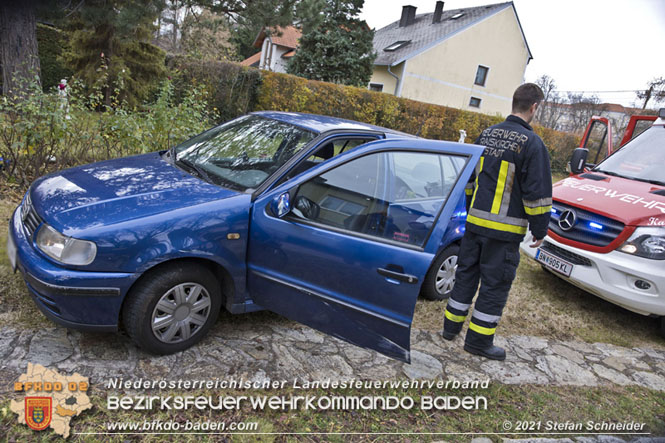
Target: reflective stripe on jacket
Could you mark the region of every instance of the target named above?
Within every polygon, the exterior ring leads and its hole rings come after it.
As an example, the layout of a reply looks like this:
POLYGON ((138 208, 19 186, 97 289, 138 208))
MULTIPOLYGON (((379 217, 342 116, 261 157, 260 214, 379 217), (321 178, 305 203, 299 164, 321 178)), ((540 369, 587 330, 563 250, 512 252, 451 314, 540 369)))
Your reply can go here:
POLYGON ((486 146, 470 183, 473 189, 472 195, 467 186, 467 194, 470 198, 466 228, 473 232, 500 240, 511 241, 521 241, 529 228, 535 238, 540 239, 546 235, 551 212, 552 198, 552 187, 549 155, 542 140, 525 121, 518 117, 509 115, 504 122, 485 129, 474 143, 486 146))

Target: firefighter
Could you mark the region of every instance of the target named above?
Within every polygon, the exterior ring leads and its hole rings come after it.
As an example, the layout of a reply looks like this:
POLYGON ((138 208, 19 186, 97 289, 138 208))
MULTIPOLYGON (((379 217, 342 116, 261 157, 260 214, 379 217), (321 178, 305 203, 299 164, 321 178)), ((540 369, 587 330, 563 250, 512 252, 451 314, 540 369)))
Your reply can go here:
POLYGON ((529 228, 532 235, 531 247, 540 247, 547 232, 552 202, 552 187, 549 156, 545 145, 529 124, 544 96, 542 90, 536 84, 526 83, 515 89, 512 104, 512 113, 501 123, 485 129, 474 143, 486 146, 466 191, 468 210, 466 229, 461 244, 455 283, 444 314, 443 338, 453 340, 460 332, 468 314, 479 283, 480 287, 465 339, 464 350, 490 359, 505 360, 505 350, 493 344, 495 331, 501 317, 519 262, 519 245, 529 228))

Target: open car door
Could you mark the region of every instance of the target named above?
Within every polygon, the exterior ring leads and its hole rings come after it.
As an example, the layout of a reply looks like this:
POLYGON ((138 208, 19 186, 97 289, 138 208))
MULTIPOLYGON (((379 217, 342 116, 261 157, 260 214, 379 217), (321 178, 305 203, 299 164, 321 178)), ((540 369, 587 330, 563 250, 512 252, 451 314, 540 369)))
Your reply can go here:
POLYGON ((580 143, 580 148, 588 149, 587 168, 591 168, 611 154, 613 149, 612 142, 612 129, 609 120, 604 117, 593 116, 590 120, 580 143))
POLYGON ((464 192, 464 188, 483 150, 479 146, 414 139, 376 141, 337 156, 299 175, 261 196, 254 203, 251 221, 248 260, 248 285, 254 301, 265 308, 344 340, 404 361, 410 361, 410 329, 417 297, 424 278, 441 242, 454 211, 464 192))
POLYGON ((643 132, 647 129, 652 126, 653 122, 657 119, 657 116, 632 115, 624 133, 624 136, 620 143, 619 148, 620 148, 628 142, 643 132))

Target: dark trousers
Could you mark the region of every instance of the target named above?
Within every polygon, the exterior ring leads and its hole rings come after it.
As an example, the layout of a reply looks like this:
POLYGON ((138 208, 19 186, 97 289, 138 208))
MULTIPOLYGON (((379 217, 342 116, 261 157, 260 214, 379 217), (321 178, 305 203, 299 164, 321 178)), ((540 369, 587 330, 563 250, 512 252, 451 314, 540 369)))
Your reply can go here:
POLYGON ((462 239, 454 288, 446 308, 444 323, 444 330, 455 334, 460 332, 480 282, 480 288, 465 340, 465 345, 479 349, 484 349, 493 345, 494 334, 507 300, 508 296, 520 259, 518 242, 509 242, 496 240, 467 231, 462 239))

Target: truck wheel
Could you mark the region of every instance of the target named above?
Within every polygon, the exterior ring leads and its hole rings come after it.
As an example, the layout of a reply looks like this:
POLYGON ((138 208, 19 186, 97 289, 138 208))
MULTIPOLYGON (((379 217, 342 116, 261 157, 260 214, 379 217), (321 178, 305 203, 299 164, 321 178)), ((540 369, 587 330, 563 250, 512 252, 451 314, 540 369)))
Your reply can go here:
POLYGON ((128 334, 140 347, 149 352, 157 354, 168 354, 187 349, 202 339, 215 322, 218 317, 221 306, 221 291, 219 283, 213 274, 206 268, 189 263, 175 263, 158 269, 142 278, 128 295, 122 311, 124 327, 128 334))
POLYGON ((455 244, 451 244, 436 257, 425 278, 421 292, 423 297, 430 300, 441 300, 448 299, 450 295, 455 282, 455 275, 459 251, 459 245, 455 244))

